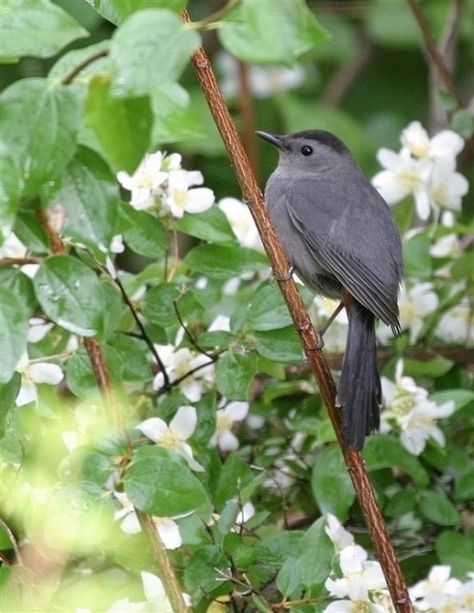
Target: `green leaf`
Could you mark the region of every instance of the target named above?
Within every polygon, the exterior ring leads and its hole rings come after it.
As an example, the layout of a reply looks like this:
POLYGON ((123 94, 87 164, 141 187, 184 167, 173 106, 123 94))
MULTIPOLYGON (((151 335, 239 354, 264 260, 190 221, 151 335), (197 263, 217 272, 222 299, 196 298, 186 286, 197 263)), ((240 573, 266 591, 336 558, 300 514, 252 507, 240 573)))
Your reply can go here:
POLYGON ((24 194, 34 194, 46 182, 55 182, 60 176, 73 155, 76 145, 76 134, 80 119, 80 110, 78 101, 70 90, 64 87, 53 87, 44 79, 31 78, 18 81, 9 86, 4 92, 2 98, 0 121, 0 131, 8 149, 9 155, 14 158, 16 166, 19 170, 21 179, 24 183, 24 194))
POLYGON ((455 410, 461 409, 474 400, 474 392, 466 389, 453 389, 449 390, 444 390, 435 392, 430 394, 430 398, 436 405, 440 406, 448 402, 454 402, 455 410))
MULTIPOLYGON (((85 348, 81 346, 66 363, 65 374, 68 386, 72 393, 81 398, 87 398, 97 391, 97 380, 93 370, 89 356, 85 348)), ((107 368, 112 380, 117 382, 122 380, 122 375, 124 366, 118 353, 107 345, 103 345, 101 349, 107 368)))
POLYGON ((319 25, 315 17, 302 0, 274 0, 270 3, 259 0, 242 0, 234 10, 226 16, 218 31, 219 38, 223 46, 233 55, 246 62, 292 64, 302 55, 314 50, 317 44, 326 41, 329 37, 327 31, 319 25))
POLYGON ((18 268, 14 267, 15 268, 6 268, 0 269, 0 292, 5 287, 11 290, 15 295, 18 300, 22 301, 26 313, 30 315, 37 306, 37 302, 34 294, 33 285, 31 279, 18 268))
POLYGON ((451 268, 451 272, 454 279, 457 280, 472 279, 472 270, 474 270, 474 251, 469 251, 471 252, 464 253, 459 256, 453 264, 451 268))
POLYGON ((403 258, 405 270, 405 274, 407 278, 412 277, 421 279, 429 277, 431 273, 430 238, 425 234, 420 232, 404 242, 403 247, 403 258))
POLYGON ((392 469, 396 467, 400 469, 409 475, 418 486, 426 486, 429 482, 429 478, 426 472, 417 458, 407 451, 398 440, 391 436, 379 434, 378 435, 367 438, 364 448, 364 458, 370 470, 378 470, 388 468, 392 469))
POLYGON ((53 198, 49 205, 60 205, 65 211, 64 235, 85 245, 95 252, 104 252, 108 250, 115 232, 119 199, 117 185, 104 162, 95 152, 81 147, 75 157, 67 167, 62 180, 60 189, 53 198))
POLYGON ((24 187, 20 166, 13 153, 3 140, 0 143, 0 175, 2 179, 0 183, 0 217, 2 227, 12 227, 14 223, 16 213, 17 205, 24 187))
POLYGON ((28 316, 23 304, 13 292, 8 288, 3 285, 0 289, 0 345, 1 349, 0 372, 0 383, 6 383, 11 379, 18 361, 26 348, 28 325, 28 316))
POLYGON ((180 286, 170 283, 162 283, 148 291, 143 304, 143 313, 148 320, 152 323, 161 326, 168 326, 177 323, 177 316, 172 302, 180 296, 180 286))
POLYGON ((45 58, 56 54, 64 47, 74 40, 89 36, 88 32, 77 23, 70 15, 48 0, 3 0, 1 9, 2 29, 2 40, 0 62, 7 58, 8 62, 23 56, 31 56, 45 58))
POLYGON ((404 373, 409 376, 416 377, 426 376, 427 377, 439 377, 449 372, 453 365, 453 361, 443 357, 444 356, 436 356, 436 357, 423 361, 410 358, 404 359, 404 373))
POLYGON ((140 510, 161 517, 168 517, 193 511, 209 504, 206 492, 201 483, 188 467, 185 461, 177 452, 155 446, 145 446, 138 449, 135 453, 131 464, 124 476, 124 484, 125 490, 135 506, 140 510))
POLYGON ((301 581, 304 585, 309 586, 323 583, 330 573, 332 560, 334 553, 334 546, 325 531, 326 521, 325 517, 320 517, 305 534, 304 539, 304 549, 298 559, 298 563, 301 575, 301 581))
POLYGON ((347 519, 349 510, 355 499, 355 492, 342 455, 338 447, 332 446, 324 449, 317 457, 313 468, 312 475, 311 484, 314 497, 322 513, 331 513, 335 515, 343 522, 347 519))
POLYGON ((413 512, 416 502, 416 495, 414 491, 408 490, 403 490, 396 493, 390 500, 384 510, 384 511, 388 516, 397 518, 408 513, 413 512))
POLYGON ((86 122, 95 134, 106 154, 112 168, 116 170, 124 170, 130 173, 134 171, 148 150, 150 143, 150 132, 153 120, 149 99, 145 98, 122 99, 114 98, 110 95, 110 79, 108 75, 98 74, 91 79, 85 103, 86 115, 86 122))
POLYGON ((289 598, 299 586, 301 582, 301 569, 297 559, 293 557, 289 557, 285 561, 280 569, 276 578, 276 585, 285 598, 289 598))
POLYGON ((283 531, 265 536, 256 544, 255 551, 257 559, 261 564, 280 567, 289 556, 300 556, 303 552, 306 546, 305 539, 305 533, 300 530, 293 530, 291 531, 283 531))
POLYGON ((454 506, 444 493, 425 490, 427 491, 422 492, 419 504, 419 509, 423 516, 430 521, 441 526, 459 525, 461 517, 454 506))
POLYGON ((12 377, 7 383, 0 383, 0 405, 3 409, 0 413, 0 431, 3 431, 3 424, 7 412, 12 406, 17 396, 21 386, 21 374, 15 371, 12 377))
POLYGON ((146 9, 130 16, 114 34, 111 45, 112 87, 111 92, 113 96, 141 96, 153 91, 154 87, 164 83, 177 81, 194 51, 200 45, 200 38, 198 34, 187 27, 176 14, 168 10, 146 9))
POLYGON ((249 308, 247 322, 252 329, 258 331, 265 331, 284 328, 292 324, 292 320, 279 289, 275 283, 268 282, 260 286, 252 298, 249 308))
POLYGON ((467 502, 474 499, 474 472, 470 472, 466 474, 457 479, 455 488, 454 497, 456 501, 465 501, 467 502))
POLYGON ((185 213, 183 217, 176 222, 176 228, 180 231, 205 241, 218 242, 235 242, 235 237, 224 213, 217 207, 217 206, 213 206, 203 213, 195 214, 185 213))
MULTIPOLYGON (((61 81, 86 60, 89 59, 102 51, 108 52, 109 48, 109 40, 103 40, 99 42, 82 48, 69 51, 60 57, 57 62, 53 65, 48 74, 48 80, 56 85, 60 85, 61 81)), ((88 65, 81 69, 75 78, 68 87, 83 86, 87 86, 92 76, 98 73, 109 72, 109 59, 106 55, 103 57, 98 57, 88 65)))
POLYGON ((187 0, 85 0, 98 12, 106 19, 117 25, 123 21, 128 16, 134 12, 149 8, 165 8, 174 11, 178 13, 187 6, 187 0))
POLYGON ((104 311, 104 294, 102 285, 93 271, 79 260, 71 256, 54 256, 44 262, 33 281, 37 298, 46 315, 57 324, 74 333, 83 336, 96 336, 103 328, 106 315, 104 311))
POLYGON ((230 400, 248 400, 249 387, 255 375, 257 359, 255 353, 237 353, 229 350, 224 356, 220 357, 216 365, 216 383, 218 391, 230 400))
POLYGON ((208 276, 213 279, 224 280, 241 274, 247 272, 268 269, 268 260, 264 255, 254 250, 236 246, 229 246, 210 244, 204 244, 196 247, 190 250, 184 260, 184 264, 189 267, 192 271, 208 276))
POLYGON ((215 506, 218 511, 222 510, 227 501, 235 497, 242 488, 249 484, 252 479, 252 473, 246 462, 237 454, 232 452, 227 459, 220 474, 214 497, 215 506))
POLYGON ((149 362, 147 357, 148 349, 144 341, 118 333, 113 340, 113 349, 120 358, 123 364, 124 370, 122 375, 124 380, 133 381, 141 381, 151 379, 152 375, 149 362))
POLYGON ((126 219, 132 226, 123 232, 124 239, 128 246, 135 252, 148 258, 157 259, 164 254, 167 243, 167 233, 161 221, 152 215, 144 211, 139 211, 128 205, 125 205, 122 210, 126 219))
POLYGON ((436 551, 441 563, 451 566, 452 571, 452 575, 464 580, 469 572, 472 572, 472 552, 474 549, 474 530, 471 528, 465 535, 454 531, 445 531, 440 534, 436 540, 436 551))
POLYGON ((198 602, 203 596, 210 597, 215 597, 221 594, 227 594, 231 588, 231 584, 227 581, 223 581, 221 576, 217 570, 228 571, 229 561, 213 544, 199 548, 186 563, 184 571, 184 585, 185 589, 191 596, 194 602, 198 602))
POLYGON ((280 362, 297 362, 303 360, 303 351, 300 340, 293 325, 288 327, 275 330, 255 332, 253 336, 256 348, 259 354, 268 359, 280 362))

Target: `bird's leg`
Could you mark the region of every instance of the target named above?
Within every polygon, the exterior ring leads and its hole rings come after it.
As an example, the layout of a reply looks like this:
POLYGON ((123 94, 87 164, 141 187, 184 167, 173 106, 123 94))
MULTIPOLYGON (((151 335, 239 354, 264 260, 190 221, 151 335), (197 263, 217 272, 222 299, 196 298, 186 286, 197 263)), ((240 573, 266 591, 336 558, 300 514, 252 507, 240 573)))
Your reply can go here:
POLYGON ((344 307, 345 306, 343 301, 341 301, 337 307, 328 319, 327 321, 322 327, 318 329, 318 333, 321 338, 322 340, 322 338, 330 326, 344 307))
POLYGON ((287 273, 282 277, 278 277, 274 275, 275 280, 278 282, 287 282, 291 280, 294 272, 296 268, 292 265, 291 265, 287 273))

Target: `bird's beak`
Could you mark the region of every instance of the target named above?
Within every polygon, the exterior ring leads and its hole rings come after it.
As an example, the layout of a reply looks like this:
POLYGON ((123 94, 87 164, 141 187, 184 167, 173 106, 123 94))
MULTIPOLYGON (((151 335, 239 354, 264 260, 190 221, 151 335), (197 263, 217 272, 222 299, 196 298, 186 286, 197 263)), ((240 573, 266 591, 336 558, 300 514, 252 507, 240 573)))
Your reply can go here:
POLYGON ((286 144, 283 136, 270 133, 262 131, 256 131, 256 134, 263 139, 271 143, 281 151, 286 151, 289 149, 287 144, 286 144))

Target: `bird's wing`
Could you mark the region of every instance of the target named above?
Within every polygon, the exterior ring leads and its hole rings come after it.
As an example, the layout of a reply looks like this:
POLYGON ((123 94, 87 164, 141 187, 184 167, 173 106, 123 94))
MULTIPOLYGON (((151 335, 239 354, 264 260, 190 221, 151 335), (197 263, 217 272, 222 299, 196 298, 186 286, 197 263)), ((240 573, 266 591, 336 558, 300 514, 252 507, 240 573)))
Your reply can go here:
POLYGON ((399 327, 397 298, 398 294, 398 274, 383 243, 383 234, 379 237, 373 235, 373 211, 369 211, 368 217, 364 221, 364 211, 357 210, 358 218, 349 219, 345 216, 333 218, 335 206, 331 199, 326 199, 326 206, 320 206, 303 195, 308 191, 303 189, 289 197, 287 206, 290 220, 303 238, 318 264, 332 274, 355 299, 371 311, 377 317, 397 331, 399 327), (392 267, 388 275, 389 284, 373 269, 383 264, 385 274, 392 267), (385 257, 387 262, 382 262, 385 257))

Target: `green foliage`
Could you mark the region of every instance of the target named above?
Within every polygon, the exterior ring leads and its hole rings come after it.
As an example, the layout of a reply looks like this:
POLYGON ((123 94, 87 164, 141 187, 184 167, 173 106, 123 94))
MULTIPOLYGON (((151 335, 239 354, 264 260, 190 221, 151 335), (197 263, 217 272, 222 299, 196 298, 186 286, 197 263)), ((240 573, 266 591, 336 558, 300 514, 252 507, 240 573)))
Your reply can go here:
MULTIPOLYGON (((447 114, 446 126, 467 140, 472 134, 472 118, 450 92, 426 92, 426 69, 416 23, 403 0, 321 11, 303 0, 232 0, 217 11, 214 2, 174 0, 4 0, 1 11, 5 71, 0 118, 0 495, 3 501, 0 552, 7 564, 0 571, 3 608, 13 611, 103 611, 139 607, 159 611, 170 609, 167 600, 142 604, 151 594, 140 582, 140 572, 157 573, 152 544, 140 527, 135 510, 152 516, 158 533, 170 522, 181 540, 165 553, 195 612, 268 611, 283 607, 294 613, 321 613, 332 598, 325 581, 340 578, 340 544, 332 531, 337 520, 348 523, 356 541, 374 559, 360 507, 328 416, 305 364, 300 339, 253 230, 251 218, 217 204, 222 197, 241 197, 214 120, 190 67, 191 56, 203 39, 232 113, 262 184, 275 165, 275 155, 257 150, 251 134, 255 128, 284 133, 310 128, 332 130, 347 144, 368 176, 378 171, 378 147, 399 148, 400 131, 415 118, 426 124, 428 102, 447 114), (155 437, 150 441, 137 426, 155 417, 155 437), (185 25, 179 14, 188 7, 194 23, 185 25), (41 558, 41 568, 28 569, 31 560, 41 558), (46 572, 54 568, 54 591, 46 572)), ((449 564, 453 576, 464 582, 472 568, 473 530, 468 527, 474 491, 472 459, 474 389, 467 348, 472 341, 473 197, 451 205, 455 220, 450 226, 436 208, 425 225, 418 220, 413 190, 391 209, 403 238, 405 285, 400 301, 403 335, 394 341, 377 328, 386 405, 382 412, 382 432, 368 438, 363 453, 388 528, 410 585, 425 578, 433 564, 449 564), (454 238, 445 252, 438 241, 454 238)), ((454 72, 462 92, 469 92, 473 9, 465 7, 458 34, 462 51, 454 72)), ((337 380, 347 325, 339 318, 323 337, 337 380)), ((449 3, 433 0, 420 4, 437 39, 445 30, 449 3)), ((325 322, 330 307, 299 287, 317 325, 325 322)), ((456 169, 471 181, 470 150, 466 147, 456 169)))

